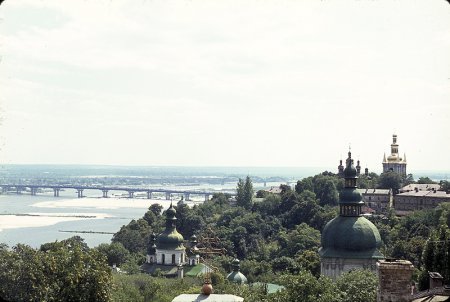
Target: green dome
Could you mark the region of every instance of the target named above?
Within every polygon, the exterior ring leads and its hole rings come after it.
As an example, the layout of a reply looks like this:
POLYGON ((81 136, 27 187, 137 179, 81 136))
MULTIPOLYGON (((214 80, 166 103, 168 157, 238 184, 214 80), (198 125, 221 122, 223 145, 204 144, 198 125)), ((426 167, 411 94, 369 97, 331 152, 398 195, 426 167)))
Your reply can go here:
POLYGON ((353 164, 353 159, 351 159, 351 152, 348 152, 348 156, 349 156, 347 160, 346 167, 344 170, 344 177, 347 178, 357 178, 357 171, 353 164))
POLYGON ((339 203, 342 204, 364 204, 363 200, 362 202, 362 197, 359 191, 353 188, 343 188, 339 194, 339 203))
POLYGON ((171 228, 166 228, 158 237, 157 244, 157 248, 159 249, 174 250, 180 250, 185 249, 184 244, 183 246, 184 239, 182 235, 175 229, 177 228, 169 229, 171 228))
POLYGON ((380 259, 385 258, 378 250, 381 245, 381 238, 378 230, 375 225, 364 217, 347 217, 339 216, 328 222, 324 229, 322 234, 321 245, 322 246, 319 251, 320 256, 326 258, 367 258, 380 259))
POLYGON ((171 204, 167 211, 166 210, 166 215, 168 219, 172 219, 175 218, 176 214, 176 211, 172 204, 171 204))
POLYGON ((227 276, 227 280, 233 283, 242 284, 248 283, 247 282, 247 278, 240 272, 233 271, 227 276))
POLYGON ((227 280, 234 283, 241 284, 247 283, 247 279, 240 271, 240 262, 238 259, 234 259, 232 262, 233 271, 227 276, 227 280))
POLYGON ((166 227, 164 231, 158 236, 157 243, 157 249, 174 250, 184 250, 185 248, 183 243, 184 239, 182 235, 177 231, 176 226, 176 211, 174 207, 173 207, 171 202, 170 208, 166 212, 166 227))

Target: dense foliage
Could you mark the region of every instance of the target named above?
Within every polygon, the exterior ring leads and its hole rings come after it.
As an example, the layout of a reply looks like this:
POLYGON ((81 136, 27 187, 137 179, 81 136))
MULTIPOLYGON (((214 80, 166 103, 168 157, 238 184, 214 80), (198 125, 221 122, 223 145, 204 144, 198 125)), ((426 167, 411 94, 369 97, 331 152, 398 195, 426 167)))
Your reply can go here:
POLYGON ((5 246, 0 246, 0 297, 8 301, 111 301, 111 283, 112 279, 111 270, 107 265, 104 256, 96 250, 90 249, 77 237, 62 241, 43 245, 39 250, 20 244, 11 249, 5 246))
MULTIPOLYGON (((256 285, 241 286, 223 281, 214 285, 214 294, 233 294, 243 297, 246 302, 295 302, 300 301, 347 302, 376 302, 376 295, 377 277, 369 271, 353 271, 345 274, 334 282, 325 276, 317 277, 313 276, 309 271, 301 270, 296 275, 284 274, 277 277, 276 282, 283 285, 286 289, 268 296, 265 287, 256 285)), ((113 301, 144 301, 169 302, 176 296, 184 293, 199 294, 202 281, 194 279, 172 279, 158 278, 142 274, 135 275, 114 275, 114 284, 113 301)))
MULTIPOLYGON (((201 235, 207 226, 211 226, 222 241, 223 247, 227 250, 228 260, 219 266, 226 272, 230 269, 228 263, 234 256, 242 260, 242 272, 248 276, 250 282, 264 280, 269 280, 274 273, 296 273, 303 269, 308 269, 318 276, 319 272, 319 260, 317 251, 320 245, 320 232, 326 223, 337 214, 336 208, 331 206, 337 204, 338 188, 342 187, 341 180, 335 176, 327 175, 320 175, 307 180, 320 195, 323 201, 317 199, 316 194, 306 188, 293 190, 287 187, 281 195, 267 194, 265 198, 257 201, 249 197, 253 190, 250 179, 242 180, 238 183, 238 197, 235 205, 229 202, 229 197, 222 194, 217 194, 209 201, 203 204, 192 207, 182 204, 177 206, 177 229, 186 239, 194 234, 201 235)), ((159 233, 162 229, 165 216, 150 209, 145 215, 143 219, 133 221, 114 235, 113 242, 120 243, 132 253, 145 254, 151 232, 159 233)), ((109 260, 111 255, 107 253, 109 260)))
MULTIPOLYGON (((260 281, 273 282, 276 277, 283 274, 297 274, 302 271, 307 271, 317 278, 320 273, 320 262, 317 250, 320 245, 320 233, 327 222, 337 215, 338 192, 343 186, 342 179, 327 171, 313 177, 307 177, 297 182, 294 191, 288 186, 281 186, 281 194, 272 194, 265 192, 258 192, 259 199, 245 199, 246 186, 251 185, 251 179, 240 180, 238 184, 238 201, 236 206, 229 202, 229 197, 222 194, 215 195, 212 200, 191 208, 181 204, 177 208, 177 227, 186 239, 193 234, 200 235, 207 225, 213 228, 227 250, 227 257, 217 260, 217 264, 224 273, 230 270, 229 261, 234 257, 241 259, 241 269, 251 282, 260 281)), ((382 252, 387 257, 411 260, 419 272, 427 270, 423 263, 423 254, 428 238, 444 238, 442 230, 438 236, 439 221, 446 221, 443 227, 448 233, 448 219, 442 217, 446 215, 445 204, 437 209, 418 211, 404 218, 397 218, 392 211, 386 216, 376 216, 371 218, 378 228, 383 241, 382 252)), ((142 220, 135 221, 124 227, 114 238, 114 242, 120 242, 132 252, 145 253, 145 246, 151 232, 161 230, 165 216, 149 211, 142 220), (131 237, 138 240, 128 240, 128 233, 134 233, 131 237), (151 215, 151 219, 144 218, 151 215)), ((370 185, 398 188, 404 183, 413 181, 412 175, 402 178, 394 172, 388 172, 379 176, 373 173, 360 178, 360 182, 370 185)))
MULTIPOLYGON (((365 271, 354 271, 345 274, 335 282, 320 275, 320 262, 318 251, 322 231, 326 223, 337 215, 338 192, 343 188, 343 180, 329 171, 297 181, 294 189, 286 185, 281 186, 281 195, 258 191, 255 199, 251 179, 239 180, 236 201, 223 194, 216 194, 210 201, 191 207, 181 203, 176 207, 177 229, 187 239, 194 234, 201 235, 209 227, 215 231, 227 253, 210 261, 218 270, 212 277, 216 293, 235 294, 244 297, 246 301, 265 301, 269 302, 286 301, 375 301, 377 279, 372 273, 365 271), (276 283, 285 286, 285 290, 268 296, 262 286, 239 286, 226 282, 224 276, 231 270, 230 263, 235 256, 241 260, 241 271, 247 276, 249 283, 258 282, 276 283)), ((170 301, 180 293, 198 293, 201 285, 201 278, 169 279, 141 274, 139 267, 144 261, 151 234, 163 231, 165 217, 161 206, 156 204, 151 206, 142 218, 131 222, 114 235, 111 244, 103 244, 91 250, 78 238, 42 245, 38 251, 21 244, 11 249, 0 246, 0 296, 14 301, 89 301, 170 301), (107 264, 119 266, 125 274, 113 274, 107 264)), ((427 271, 439 271, 450 283, 450 230, 450 204, 441 204, 437 209, 418 211, 406 217, 398 218, 392 212, 370 218, 379 229, 383 242, 382 251, 385 256, 411 260, 417 269, 415 276, 422 289, 427 287, 427 271)), ((373 173, 360 177, 359 182, 362 187, 389 187, 395 189, 403 184, 414 181, 411 175, 403 179, 389 172, 379 176, 373 173)), ((440 182, 444 187, 448 182, 440 182)))

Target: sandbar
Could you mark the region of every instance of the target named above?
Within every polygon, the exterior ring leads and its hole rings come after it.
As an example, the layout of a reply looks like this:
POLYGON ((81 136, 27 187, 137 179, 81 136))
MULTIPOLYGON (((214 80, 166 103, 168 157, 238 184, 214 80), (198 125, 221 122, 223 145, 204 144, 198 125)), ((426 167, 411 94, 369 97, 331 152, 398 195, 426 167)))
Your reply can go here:
POLYGON ((151 199, 144 199, 136 198, 132 199, 124 198, 96 198, 84 197, 86 198, 66 199, 60 199, 49 201, 39 202, 32 205, 33 207, 44 208, 83 208, 106 209, 134 208, 148 209, 151 205, 156 203, 160 204, 165 208, 169 207, 170 203, 170 200, 151 199))
POLYGON ((15 215, 0 215, 0 232, 4 229, 26 228, 29 227, 39 227, 53 225, 62 222, 73 221, 87 219, 103 219, 107 217, 113 217, 107 214, 101 213, 38 213, 32 212, 34 213, 30 213, 15 215))

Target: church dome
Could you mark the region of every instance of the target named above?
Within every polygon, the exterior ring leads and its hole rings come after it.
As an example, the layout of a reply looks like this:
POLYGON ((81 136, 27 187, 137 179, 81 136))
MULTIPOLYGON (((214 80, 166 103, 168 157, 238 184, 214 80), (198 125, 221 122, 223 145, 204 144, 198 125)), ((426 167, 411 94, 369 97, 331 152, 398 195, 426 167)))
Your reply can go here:
POLYGON ((233 271, 227 276, 227 280, 233 283, 242 284, 243 284, 247 283, 247 279, 244 274, 243 275, 240 271, 240 263, 238 259, 234 259, 232 263, 233 271))
POLYGON ((176 226, 176 212, 175 208, 171 204, 169 208, 166 212, 166 227, 164 231, 158 236, 157 243, 157 248, 167 250, 181 250, 185 249, 184 244, 184 239, 182 235, 177 231, 176 226))
POLYGON ((350 204, 358 203, 363 204, 362 200, 362 196, 358 190, 353 190, 345 188, 341 190, 341 191, 339 194, 339 203, 341 204, 352 203, 350 204))
POLYGON ((374 224, 364 217, 361 216, 361 208, 364 203, 362 199, 361 195, 357 189, 357 174, 351 158, 351 153, 349 152, 344 172, 345 178, 345 187, 340 191, 339 198, 340 215, 327 223, 322 233, 321 240, 321 247, 319 251, 321 258, 336 258, 359 259, 381 259, 385 257, 378 250, 381 245, 381 238, 378 230, 374 224))
POLYGON ((182 235, 175 229, 170 230, 166 229, 158 236, 157 244, 157 248, 160 249, 171 250, 175 250, 184 249, 184 244, 183 246, 184 239, 182 235))
POLYGON ((349 151, 349 159, 348 157, 347 161, 351 161, 351 162, 346 164, 346 168, 344 170, 344 178, 357 178, 357 171, 354 165, 353 164, 353 160, 350 158, 351 154, 349 151))
POLYGON ((397 156, 399 155, 397 155, 392 154, 388 156, 387 159, 389 161, 397 161, 401 159, 397 156))
POLYGON ((385 257, 378 251, 381 245, 381 238, 378 230, 374 224, 367 219, 361 216, 351 217, 339 216, 328 222, 323 231, 321 241, 322 248, 318 251, 321 257, 356 258, 370 258, 381 259, 385 257))
POLYGON ((172 204, 171 204, 169 208, 167 209, 166 214, 167 219, 174 219, 176 215, 176 211, 172 204))

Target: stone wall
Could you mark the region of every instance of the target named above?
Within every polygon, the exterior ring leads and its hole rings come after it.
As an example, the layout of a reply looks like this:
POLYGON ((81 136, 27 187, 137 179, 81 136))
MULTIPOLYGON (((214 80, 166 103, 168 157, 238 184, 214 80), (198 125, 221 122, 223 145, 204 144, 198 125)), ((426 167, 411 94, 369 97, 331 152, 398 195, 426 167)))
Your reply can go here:
POLYGON ((377 264, 377 272, 379 280, 379 284, 377 294, 377 302, 397 302, 410 301, 411 297, 411 285, 412 275, 414 267, 409 260, 380 260, 377 264))
POLYGON ((370 270, 374 272, 376 271, 376 265, 377 259, 361 259, 339 258, 321 258, 321 274, 328 277, 332 278, 334 281, 338 277, 344 273, 352 270, 361 269, 365 269, 370 270))

